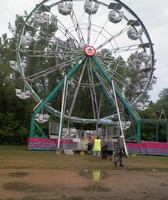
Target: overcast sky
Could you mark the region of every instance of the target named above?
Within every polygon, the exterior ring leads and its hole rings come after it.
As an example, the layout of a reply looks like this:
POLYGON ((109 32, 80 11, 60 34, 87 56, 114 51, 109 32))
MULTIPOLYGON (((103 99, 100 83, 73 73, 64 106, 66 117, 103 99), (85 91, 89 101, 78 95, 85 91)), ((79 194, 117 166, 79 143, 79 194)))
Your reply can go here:
MULTIPOLYGON (((163 90, 164 88, 168 88, 168 31, 168 0, 122 0, 125 4, 131 8, 139 17, 143 22, 148 31, 153 43, 154 43, 155 59, 157 60, 156 65, 156 70, 154 75, 158 78, 157 84, 155 85, 153 90, 149 94, 151 95, 151 99, 155 102, 158 98, 159 92, 163 90)), ((16 14, 23 15, 25 10, 29 13, 35 6, 37 4, 41 2, 41 0, 0 0, 1 5, 0 6, 0 35, 8 32, 8 22, 14 25, 16 14)), ((105 2, 107 0, 101 0, 105 2)))

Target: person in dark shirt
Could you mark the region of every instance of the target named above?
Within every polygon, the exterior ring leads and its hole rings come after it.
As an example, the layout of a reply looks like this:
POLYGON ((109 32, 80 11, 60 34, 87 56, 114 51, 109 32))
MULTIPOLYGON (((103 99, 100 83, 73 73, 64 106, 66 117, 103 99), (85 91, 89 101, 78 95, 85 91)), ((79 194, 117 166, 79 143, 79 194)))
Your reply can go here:
POLYGON ((123 162, 123 158, 127 156, 126 155, 123 141, 124 137, 124 135, 123 137, 122 135, 118 138, 115 152, 115 157, 116 155, 117 159, 114 163, 115 166, 118 167, 118 163, 120 167, 124 167, 123 162))
POLYGON ((108 159, 111 160, 113 159, 114 145, 113 140, 112 142, 112 138, 108 138, 106 145, 107 155, 108 159))

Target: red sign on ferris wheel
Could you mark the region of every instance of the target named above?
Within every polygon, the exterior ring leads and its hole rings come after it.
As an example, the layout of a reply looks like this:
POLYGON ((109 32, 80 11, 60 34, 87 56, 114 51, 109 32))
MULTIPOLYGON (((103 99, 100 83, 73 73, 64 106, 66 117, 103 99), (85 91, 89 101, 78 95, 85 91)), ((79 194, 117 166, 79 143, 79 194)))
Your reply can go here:
POLYGON ((86 46, 84 49, 85 54, 88 56, 94 56, 96 52, 96 49, 94 47, 90 46, 86 46))

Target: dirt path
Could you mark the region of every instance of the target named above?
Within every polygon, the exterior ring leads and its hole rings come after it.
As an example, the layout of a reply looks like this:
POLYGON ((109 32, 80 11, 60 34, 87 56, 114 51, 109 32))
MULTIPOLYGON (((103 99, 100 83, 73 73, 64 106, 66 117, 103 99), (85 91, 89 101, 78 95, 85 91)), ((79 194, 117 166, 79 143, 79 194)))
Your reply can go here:
POLYGON ((61 199, 68 199, 68 197, 82 197, 78 199, 93 200, 107 200, 130 200, 168 200, 168 172, 161 172, 154 170, 146 172, 129 171, 119 168, 115 170, 101 171, 93 171, 85 170, 81 171, 69 170, 60 170, 42 169, 38 170, 32 169, 19 170, 14 169, 10 170, 2 169, 0 171, 0 200, 4 200, 33 199, 43 200, 44 199, 56 200, 61 199))

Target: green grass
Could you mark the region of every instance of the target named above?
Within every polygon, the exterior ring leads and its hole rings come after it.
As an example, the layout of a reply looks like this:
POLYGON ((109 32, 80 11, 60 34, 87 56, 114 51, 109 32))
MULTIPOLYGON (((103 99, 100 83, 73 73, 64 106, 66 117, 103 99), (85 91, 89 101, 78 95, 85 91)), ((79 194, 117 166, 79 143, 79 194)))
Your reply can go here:
MULTIPOLYGON (((78 153, 74 155, 64 155, 66 154, 56 155, 56 151, 27 151, 26 146, 6 146, 0 145, 0 169, 74 169, 78 170, 85 169, 94 169, 107 170, 116 169, 112 162, 106 160, 96 161, 92 160, 92 155, 85 155, 83 156, 78 153)), ((129 156, 128 159, 124 159, 125 170, 134 170, 138 171, 155 170, 168 171, 168 158, 164 156, 141 156, 133 157, 129 156)))

